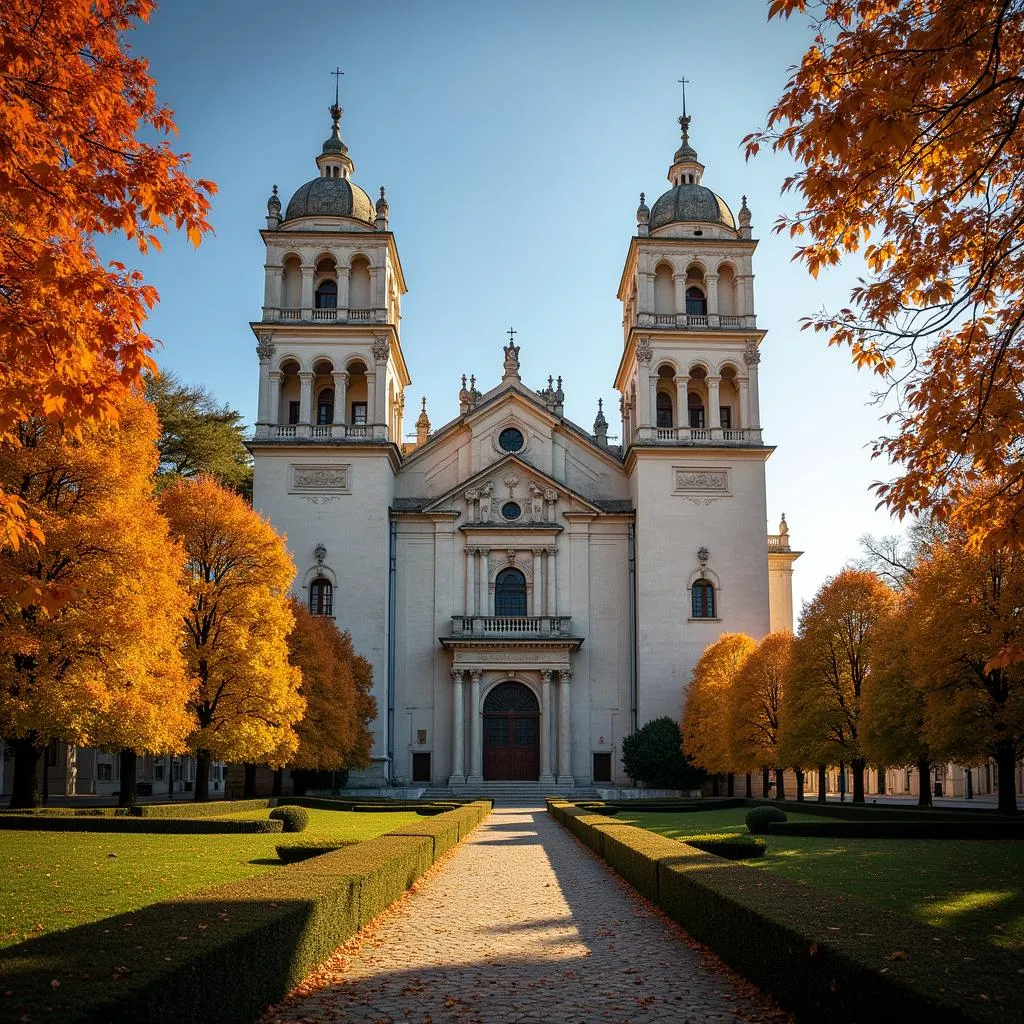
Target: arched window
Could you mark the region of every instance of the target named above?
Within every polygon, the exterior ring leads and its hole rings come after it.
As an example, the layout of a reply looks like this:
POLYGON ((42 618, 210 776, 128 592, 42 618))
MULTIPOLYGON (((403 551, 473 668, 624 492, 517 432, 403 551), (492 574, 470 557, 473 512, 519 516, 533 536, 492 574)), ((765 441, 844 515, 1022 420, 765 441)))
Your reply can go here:
POLYGON ((692 618, 707 618, 712 619, 716 618, 716 599, 714 587, 709 581, 702 579, 696 581, 692 587, 692 618))
POLYGON ((655 305, 654 313, 664 315, 676 313, 675 306, 674 289, 672 273, 672 269, 669 265, 662 263, 657 266, 654 279, 654 301, 655 305))
POLYGON ((707 314, 707 304, 705 295, 700 288, 694 287, 690 287, 686 289, 686 311, 687 315, 698 315, 702 316, 707 314))
POLYGON ((317 403, 317 417, 316 421, 318 425, 328 425, 333 423, 334 413, 334 389, 328 388, 320 392, 317 403))
POLYGON ((333 309, 337 307, 337 298, 338 292, 336 280, 325 280, 316 288, 315 297, 315 304, 317 309, 333 309))
POLYGON ((525 616, 527 612, 527 597, 525 575, 517 569, 508 568, 501 571, 496 578, 495 589, 495 616, 525 616))
POLYGON ((311 581, 309 589, 309 609, 311 614, 329 616, 333 615, 333 589, 331 583, 326 579, 321 577, 311 581))
POLYGON ((705 425, 704 407, 699 395, 691 392, 688 396, 688 406, 689 424, 690 428, 703 429, 705 425))
POLYGON ((669 428, 673 427, 673 419, 672 398, 668 393, 659 391, 656 396, 656 426, 660 428, 669 428))
POLYGON ((370 308, 371 290, 371 281, 369 263, 364 257, 356 257, 351 264, 349 292, 349 308, 359 310, 370 308))

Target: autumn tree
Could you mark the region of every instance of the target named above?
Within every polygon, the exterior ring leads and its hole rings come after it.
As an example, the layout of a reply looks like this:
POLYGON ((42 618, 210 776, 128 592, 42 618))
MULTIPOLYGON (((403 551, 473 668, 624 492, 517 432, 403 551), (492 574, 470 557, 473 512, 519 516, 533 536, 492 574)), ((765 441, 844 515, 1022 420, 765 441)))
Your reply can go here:
POLYGON ((208 475, 192 480, 180 480, 162 492, 160 503, 172 532, 185 549, 190 606, 184 618, 186 661, 199 686, 189 707, 196 720, 189 741, 197 762, 196 800, 209 800, 209 769, 212 760, 283 765, 294 755, 298 743, 295 728, 306 707, 299 691, 302 673, 288 662, 287 636, 295 624, 285 593, 296 571, 281 536, 239 496, 221 487, 208 475))
POLYGON ((625 772, 633 780, 643 786, 658 789, 688 790, 700 783, 703 775, 693 767, 691 756, 683 750, 679 724, 669 716, 662 716, 646 723, 635 732, 623 739, 622 750, 622 761, 625 772))
POLYGON ((867 267, 846 308, 822 312, 805 324, 826 335, 830 344, 850 346, 855 364, 873 369, 900 398, 888 420, 895 429, 876 443, 875 451, 903 468, 900 478, 876 486, 887 504, 900 515, 926 508, 944 518, 970 494, 974 499, 961 521, 970 543, 1024 547, 1024 273, 1024 181, 1019 170, 1024 147, 1024 23, 1016 0, 771 0, 770 17, 808 14, 814 38, 768 117, 766 129, 748 138, 748 155, 764 144, 792 155, 800 166, 783 188, 798 195, 802 208, 776 225, 801 241, 796 254, 813 275, 859 251, 867 267))
POLYGON ((290 768, 302 770, 336 770, 368 767, 371 739, 368 726, 376 715, 376 703, 366 683, 372 684, 372 670, 366 660, 354 652, 350 635, 338 631, 332 619, 311 614, 301 602, 291 598, 289 604, 295 623, 288 637, 289 661, 302 672, 301 693, 306 702, 305 714, 297 726, 298 749, 289 762, 290 768))
POLYGON ((185 708, 192 687, 180 654, 182 616, 189 600, 180 583, 184 553, 171 542, 151 489, 158 427, 151 407, 129 391, 122 398, 118 425, 84 423, 77 438, 41 417, 18 424, 19 445, 0 445, 0 484, 17 494, 45 534, 43 543, 0 551, 0 683, 0 733, 16 751, 12 806, 33 806, 36 801, 37 757, 50 739, 156 753, 182 749, 191 724, 185 708), (53 608, 31 603, 15 593, 19 579, 33 580, 43 589, 62 587, 67 597, 53 608))
MULTIPOLYGON (((6 0, 0 8, 0 297, 0 445, 19 446, 39 418, 73 435, 87 424, 116 421, 126 388, 138 383, 141 371, 151 367, 153 342, 142 326, 158 295, 139 273, 119 264, 104 264, 95 247, 97 236, 118 234, 130 240, 142 254, 159 247, 159 234, 173 224, 197 244, 210 227, 206 220, 214 184, 187 176, 187 154, 176 154, 166 141, 140 141, 137 136, 167 135, 175 131, 171 110, 157 104, 146 61, 128 54, 125 39, 138 22, 148 20, 153 0, 6 0)), ((0 546, 39 540, 41 527, 17 489, 0 489, 0 546)))
POLYGON ((867 759, 880 766, 916 767, 918 773, 919 789, 918 803, 922 806, 931 806, 930 769, 934 758, 925 736, 925 699, 912 670, 911 632, 913 608, 911 595, 906 592, 894 600, 889 613, 877 623, 875 640, 870 651, 870 669, 863 686, 860 723, 861 746, 867 759))
POLYGON ((753 639, 742 633, 725 633, 705 649, 695 666, 685 697, 682 728, 683 747, 698 766, 715 775, 722 774, 732 775, 737 768, 733 760, 728 731, 728 714, 730 693, 739 670, 756 645, 753 639))
POLYGON ((779 631, 766 635, 745 660, 736 675, 731 688, 726 714, 727 734, 730 746, 730 760, 741 771, 761 770, 763 774, 763 797, 768 795, 768 771, 775 770, 777 799, 785 799, 784 762, 781 747, 781 709, 793 655, 793 635, 788 631, 779 631))
POLYGON ((1024 740, 1024 665, 1019 661, 993 658, 993 650, 1024 643, 1024 552, 1018 549, 971 550, 965 541, 969 525, 961 527, 955 512, 949 541, 934 543, 921 559, 916 569, 910 629, 910 666, 925 698, 924 736, 935 757, 967 764, 990 757, 996 761, 1000 812, 1015 812, 1015 768, 1024 740))
POLYGON ((205 386, 183 384, 171 371, 145 374, 145 396, 155 406, 161 427, 158 447, 160 456, 159 473, 162 481, 169 482, 178 476, 191 477, 204 473, 214 476, 222 485, 245 495, 252 495, 252 460, 245 446, 245 426, 242 414, 219 402, 205 386))
POLYGON ((826 581, 809 604, 804 607, 794 651, 792 676, 784 698, 782 719, 790 754, 804 763, 826 764, 849 760, 853 777, 853 801, 863 803, 865 756, 860 741, 860 716, 863 685, 870 669, 870 657, 878 623, 888 613, 893 593, 874 574, 848 569, 826 581))

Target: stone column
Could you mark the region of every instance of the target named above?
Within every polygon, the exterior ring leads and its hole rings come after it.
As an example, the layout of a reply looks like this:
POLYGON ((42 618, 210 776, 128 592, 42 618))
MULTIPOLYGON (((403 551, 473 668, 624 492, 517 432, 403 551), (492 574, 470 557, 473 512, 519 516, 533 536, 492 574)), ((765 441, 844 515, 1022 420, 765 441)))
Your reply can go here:
POLYGON ((284 267, 265 264, 265 292, 263 312, 264 320, 279 319, 278 313, 281 299, 281 284, 284 267))
POLYGON ((479 785, 483 783, 482 768, 482 726, 480 693, 482 672, 478 670, 470 670, 470 774, 466 781, 468 785, 479 785))
POLYGON ((270 383, 269 376, 271 359, 274 352, 274 347, 269 334, 261 336, 257 349, 257 353, 259 361, 259 381, 257 427, 271 422, 269 401, 270 383))
POLYGON ((555 779, 551 770, 551 755, 550 746, 551 724, 551 686, 552 672, 544 669, 541 673, 541 707, 540 730, 540 784, 555 785, 555 779))
POLYGON ((347 386, 349 379, 349 372, 339 371, 332 374, 335 387, 335 401, 334 424, 347 424, 347 386))
POLYGON ((464 607, 466 616, 472 616, 475 612, 476 588, 476 576, 475 571, 476 553, 475 548, 469 546, 465 547, 466 558, 466 578, 464 607))
POLYGON ((547 614, 551 616, 557 615, 557 569, 556 565, 557 547, 547 549, 548 559, 547 594, 547 614))
POLYGON ((301 271, 301 300, 300 304, 302 311, 302 319, 307 320, 312 319, 312 311, 314 304, 314 278, 315 272, 313 267, 302 266, 301 271))
POLYGON ((706 381, 708 389, 709 419, 708 425, 712 430, 716 430, 720 429, 720 400, 719 387, 721 378, 717 376, 708 376, 706 381))
POLYGON ((282 422, 280 402, 280 391, 283 378, 283 373, 278 370, 269 372, 269 387, 268 410, 267 422, 270 424, 278 424, 282 422))
POLYGON ((573 786, 574 780, 571 769, 570 698, 570 680, 572 676, 571 670, 566 669, 559 672, 559 709, 558 732, 558 770, 557 785, 562 786, 573 786))
POLYGON ((479 552, 480 558, 479 591, 477 610, 477 615, 486 616, 491 614, 489 599, 489 550, 483 547, 479 552))
POLYGON ((347 319, 349 300, 350 268, 346 266, 338 268, 338 315, 339 319, 347 319))
POLYGON ((376 371, 368 369, 365 375, 367 392, 367 418, 368 432, 367 436, 371 436, 372 430, 372 426, 376 421, 376 371))
POLYGON ((750 402, 749 384, 748 379, 744 377, 738 378, 739 394, 739 398, 738 403, 739 407, 737 415, 739 422, 734 425, 738 428, 747 428, 750 422, 749 402, 750 402))
POLYGON ((300 402, 299 423, 308 426, 312 421, 312 407, 313 387, 315 376, 311 371, 303 371, 299 373, 300 387, 300 402))
MULTIPOLYGON (((375 335, 372 350, 375 364, 374 383, 374 397, 373 402, 374 416, 368 421, 372 424, 384 424, 386 428, 390 420, 390 411, 387 407, 388 402, 387 387, 387 368, 390 352, 390 343, 387 335, 375 335)), ((375 429, 374 436, 379 436, 375 429)), ((368 388, 370 387, 368 374, 368 388)), ((385 430, 385 438, 388 436, 385 430)))
POLYGON ((758 366, 761 357, 755 340, 747 341, 744 353, 744 361, 747 366, 749 385, 749 396, 748 401, 749 415, 747 423, 751 429, 760 429, 759 411, 758 366))
POLYGON ((533 560, 532 564, 533 576, 533 615, 538 616, 544 615, 544 599, 542 575, 542 567, 543 549, 535 548, 532 550, 533 560))
MULTIPOLYGON (((677 428, 687 428, 689 425, 688 410, 688 385, 689 377, 685 375, 678 375, 673 378, 676 386, 676 419, 675 424, 677 428)), ((680 436, 677 432, 677 437, 680 436)))
POLYGON ((685 299, 685 285, 686 277, 685 273, 677 273, 673 275, 673 280, 675 292, 675 309, 678 323, 685 325, 685 316, 686 312, 685 299))
POLYGON ((465 785, 465 752, 464 729, 465 721, 464 698, 464 673, 461 669, 451 668, 451 674, 453 685, 453 724, 452 757, 452 774, 449 780, 449 785, 465 785))
POLYGON ((651 413, 649 422, 652 427, 656 427, 657 423, 657 392, 658 376, 655 372, 647 375, 648 391, 648 403, 651 413))
POLYGON ((707 309, 709 326, 715 327, 719 325, 718 313, 719 315, 718 302, 718 274, 708 274, 705 278, 706 293, 707 299, 707 309))

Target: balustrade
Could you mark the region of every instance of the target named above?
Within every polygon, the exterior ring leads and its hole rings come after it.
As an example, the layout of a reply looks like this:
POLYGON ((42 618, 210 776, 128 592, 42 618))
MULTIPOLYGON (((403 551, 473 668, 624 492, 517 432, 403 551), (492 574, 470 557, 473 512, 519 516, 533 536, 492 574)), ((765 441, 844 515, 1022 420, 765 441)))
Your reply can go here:
POLYGON ((452 616, 452 635, 456 637, 479 636, 501 636, 514 635, 526 637, 546 637, 569 636, 571 616, 452 616))

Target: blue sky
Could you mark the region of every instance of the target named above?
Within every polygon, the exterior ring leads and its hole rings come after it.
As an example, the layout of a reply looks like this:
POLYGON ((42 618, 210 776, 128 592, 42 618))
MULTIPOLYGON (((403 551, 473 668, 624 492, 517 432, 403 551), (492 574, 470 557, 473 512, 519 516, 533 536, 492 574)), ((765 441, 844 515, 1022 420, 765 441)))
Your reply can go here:
POLYGON ((202 382, 252 422, 256 408, 257 364, 249 321, 259 316, 263 285, 261 228, 272 184, 284 199, 317 173, 313 160, 329 130, 335 65, 342 67, 343 136, 357 167, 353 178, 372 195, 384 184, 409 291, 403 303, 402 344, 414 380, 406 401, 408 432, 424 395, 435 427, 455 415, 461 373, 475 373, 484 391, 499 379, 505 330, 516 327, 525 381, 538 388, 549 374, 563 375, 567 416, 589 429, 601 395, 616 435, 619 404, 611 384, 622 346, 621 309, 615 296, 642 189, 652 201, 669 187, 665 176, 678 141, 679 77, 687 77, 692 141, 707 169, 703 180, 736 210, 745 193, 754 218, 757 323, 769 331, 762 348, 761 399, 765 441, 779 447, 768 464, 768 510, 772 530, 784 510, 801 557, 795 575, 796 608, 858 551, 858 536, 896 531, 868 488, 888 470, 870 459, 869 443, 882 429, 878 408, 867 406, 875 383, 852 368, 848 355, 798 327, 801 316, 846 302, 854 270, 843 269, 815 282, 792 260, 793 242, 770 231, 777 215, 795 204, 779 190, 792 165, 767 153, 745 163, 740 139, 760 125, 809 41, 804 21, 768 22, 762 0, 587 2, 414 2, 272 4, 256 0, 167 0, 130 40, 134 51, 149 59, 160 99, 174 109, 180 134, 175 146, 192 154, 192 173, 218 182, 212 217, 216 233, 197 252, 178 237, 140 265, 162 297, 149 328, 164 343, 158 361, 190 382, 202 382))

